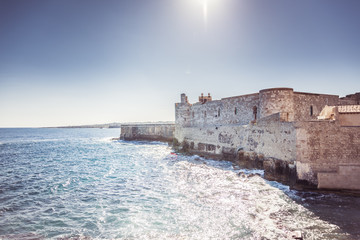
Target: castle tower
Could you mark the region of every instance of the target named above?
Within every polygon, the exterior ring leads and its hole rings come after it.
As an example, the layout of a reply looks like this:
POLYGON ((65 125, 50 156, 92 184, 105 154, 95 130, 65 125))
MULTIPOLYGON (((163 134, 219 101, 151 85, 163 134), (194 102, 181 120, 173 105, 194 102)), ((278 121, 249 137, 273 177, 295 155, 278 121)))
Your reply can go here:
POLYGON ((181 126, 185 126, 189 124, 190 124, 190 110, 191 104, 189 104, 188 99, 188 98, 185 93, 182 93, 181 96, 181 102, 179 103, 175 103, 175 121, 177 125, 181 126))
POLYGON ((266 117, 276 113, 280 113, 280 118, 284 121, 294 121, 294 112, 293 93, 294 93, 292 88, 271 88, 269 89, 264 89, 259 92, 259 96, 260 100, 259 109, 260 118, 266 117))
POLYGON ((188 103, 188 101, 187 97, 185 93, 182 93, 181 96, 181 103, 183 104, 188 103))

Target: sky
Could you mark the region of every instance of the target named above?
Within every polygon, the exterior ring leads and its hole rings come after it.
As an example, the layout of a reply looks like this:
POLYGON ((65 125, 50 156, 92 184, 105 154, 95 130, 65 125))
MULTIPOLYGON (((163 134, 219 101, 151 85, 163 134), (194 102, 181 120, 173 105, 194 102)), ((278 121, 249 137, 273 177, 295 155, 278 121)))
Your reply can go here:
POLYGON ((276 87, 291 87, 296 91, 333 94, 342 96, 360 91, 360 0, 157 0, 0 0, 0 127, 38 127, 120 122, 174 121, 174 104, 180 101, 180 93, 186 93, 192 103, 197 101, 198 95, 210 93, 216 99, 258 92, 262 89, 276 87))

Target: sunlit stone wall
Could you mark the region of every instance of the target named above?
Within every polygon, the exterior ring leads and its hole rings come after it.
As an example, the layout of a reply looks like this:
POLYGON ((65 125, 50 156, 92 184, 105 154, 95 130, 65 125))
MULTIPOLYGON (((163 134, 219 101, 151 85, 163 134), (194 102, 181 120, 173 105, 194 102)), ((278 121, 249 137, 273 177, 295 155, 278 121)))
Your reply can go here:
MULTIPOLYGON (((225 154, 233 153, 235 158, 237 151, 253 152, 257 154, 261 154, 265 157, 270 157, 283 160, 292 163, 295 161, 296 155, 295 149, 296 145, 295 138, 295 130, 292 124, 288 122, 273 121, 272 118, 257 122, 257 124, 241 125, 236 124, 228 125, 215 125, 200 127, 190 127, 179 129, 177 129, 176 139, 180 142, 186 142, 189 146, 189 151, 194 153, 203 154, 216 157, 217 154, 220 158, 225 154)), ((277 115, 277 120, 279 119, 279 115, 277 115)))
POLYGON ((259 93, 254 94, 232 97, 228 98, 224 98, 220 100, 211 101, 204 103, 199 102, 194 104, 180 103, 176 103, 175 108, 175 115, 177 124, 185 127, 204 126, 218 124, 239 124, 243 125, 255 120, 254 107, 258 116, 257 110, 259 105, 259 93))

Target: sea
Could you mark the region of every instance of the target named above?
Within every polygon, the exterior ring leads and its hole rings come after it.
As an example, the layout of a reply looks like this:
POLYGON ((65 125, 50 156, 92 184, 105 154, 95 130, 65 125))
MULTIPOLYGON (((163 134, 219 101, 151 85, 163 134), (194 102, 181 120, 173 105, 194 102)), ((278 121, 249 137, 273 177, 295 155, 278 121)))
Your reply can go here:
POLYGON ((190 156, 178 154, 167 144, 159 142, 130 142, 111 139, 120 136, 120 129, 70 129, 50 128, 8 129, 2 128, 0 132, 0 239, 202 239, 302 239, 360 239, 360 197, 327 192, 304 192, 292 190, 287 186, 277 182, 265 180, 261 170, 242 169, 230 162, 207 159, 197 156, 190 156))

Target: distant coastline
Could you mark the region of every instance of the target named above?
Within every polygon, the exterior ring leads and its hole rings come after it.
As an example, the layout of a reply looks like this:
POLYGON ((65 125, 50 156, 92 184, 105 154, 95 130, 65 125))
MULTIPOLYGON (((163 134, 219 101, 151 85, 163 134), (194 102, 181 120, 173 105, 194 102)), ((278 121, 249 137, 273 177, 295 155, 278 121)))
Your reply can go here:
POLYGON ((55 127, 44 127, 47 128, 121 128, 121 125, 134 124, 174 124, 174 122, 172 121, 159 121, 157 122, 126 122, 122 123, 118 122, 101 124, 97 124, 79 125, 59 126, 55 127))

